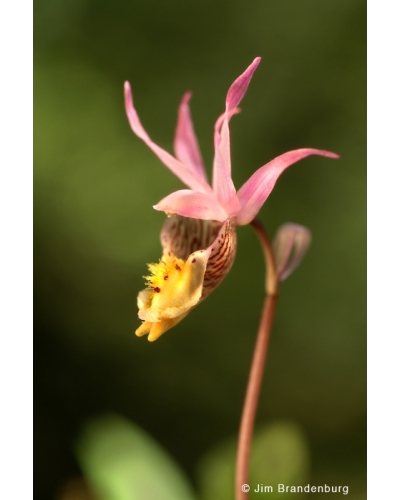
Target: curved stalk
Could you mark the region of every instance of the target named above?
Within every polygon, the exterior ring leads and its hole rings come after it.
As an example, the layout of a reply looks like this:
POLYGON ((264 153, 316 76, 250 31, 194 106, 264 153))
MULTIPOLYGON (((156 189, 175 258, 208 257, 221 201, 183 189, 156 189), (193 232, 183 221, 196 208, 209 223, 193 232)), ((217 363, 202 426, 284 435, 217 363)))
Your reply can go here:
POLYGON ((270 334, 272 324, 278 295, 278 287, 279 283, 277 275, 273 250, 267 234, 263 226, 259 220, 255 219, 252 224, 256 231, 260 241, 263 250, 267 268, 266 285, 266 294, 251 366, 242 415, 239 433, 236 466, 236 479, 235 484, 236 496, 236 500, 244 500, 247 496, 246 486, 248 485, 249 477, 249 467, 251 443, 256 413, 270 334), (244 490, 241 488, 245 485, 244 490))

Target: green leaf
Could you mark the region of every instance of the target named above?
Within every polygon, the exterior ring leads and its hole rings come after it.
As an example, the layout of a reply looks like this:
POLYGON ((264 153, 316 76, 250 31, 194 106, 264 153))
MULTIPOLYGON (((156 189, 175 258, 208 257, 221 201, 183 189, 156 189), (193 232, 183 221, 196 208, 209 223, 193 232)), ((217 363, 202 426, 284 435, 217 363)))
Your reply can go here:
POLYGON ((182 472, 165 450, 144 431, 139 427, 120 417, 113 416, 102 418, 89 422, 83 432, 76 447, 78 458, 85 476, 98 500, 194 500, 195 497, 187 480, 182 472))
MULTIPOLYGON (((290 422, 279 421, 260 428, 255 432, 251 450, 250 485, 249 499, 258 499, 261 493, 268 494, 268 500, 292 498, 293 493, 278 492, 278 484, 291 485, 302 485, 307 484, 310 462, 308 445, 303 432, 297 425, 290 422), (263 491, 263 487, 272 487, 263 491), (257 488, 260 492, 254 492, 257 488)), ((199 476, 201 492, 201 498, 205 500, 231 500, 235 498, 234 487, 236 444, 236 437, 219 446, 208 454, 202 461, 199 468, 199 476)), ((295 498, 300 498, 302 493, 298 493, 295 498)))

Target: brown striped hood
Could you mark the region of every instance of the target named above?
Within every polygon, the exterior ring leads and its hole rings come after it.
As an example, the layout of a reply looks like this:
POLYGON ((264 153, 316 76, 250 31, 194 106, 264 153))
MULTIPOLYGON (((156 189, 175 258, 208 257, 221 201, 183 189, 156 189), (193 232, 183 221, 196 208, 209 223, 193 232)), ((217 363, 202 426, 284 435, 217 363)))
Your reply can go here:
POLYGON ((141 336, 149 333, 148 340, 153 341, 184 318, 191 310, 214 290, 222 281, 232 266, 236 251, 236 222, 234 217, 229 218, 224 222, 196 219, 175 215, 167 219, 161 231, 161 242, 163 249, 163 255, 158 263, 148 265, 150 273, 146 278, 147 282, 147 288, 138 294, 139 318, 143 320, 142 324, 136 331, 136 335, 141 336))

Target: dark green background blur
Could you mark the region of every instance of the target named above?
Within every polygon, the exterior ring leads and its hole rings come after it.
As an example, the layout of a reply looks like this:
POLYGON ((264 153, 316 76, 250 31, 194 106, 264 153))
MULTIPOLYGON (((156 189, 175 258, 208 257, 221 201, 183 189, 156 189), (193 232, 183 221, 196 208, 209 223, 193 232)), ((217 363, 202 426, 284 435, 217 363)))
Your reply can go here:
POLYGON ((165 217, 151 206, 182 185, 131 132, 123 108, 123 81, 130 80, 138 113, 151 138, 171 152, 178 101, 186 90, 193 90, 192 115, 209 174, 213 156, 212 136, 214 120, 224 109, 225 92, 257 55, 263 58, 241 105, 243 112, 231 121, 233 177, 237 188, 260 166, 285 151, 302 147, 327 149, 341 154, 339 162, 314 156, 285 171, 259 215, 270 233, 287 220, 307 225, 313 233, 313 243, 301 267, 282 285, 257 418, 258 423, 288 418, 301 427, 310 443, 313 479, 350 485, 361 497, 365 487, 366 365, 365 315, 366 3, 361 0, 233 0, 171 1, 36 0, 35 5, 35 424, 35 498, 55 499, 68 479, 82 475, 72 449, 83 425, 92 417, 113 411, 140 425, 167 448, 196 485, 196 463, 213 445, 236 434, 263 297, 264 263, 257 239, 250 227, 238 227, 238 254, 232 270, 221 286, 185 320, 154 343, 133 335, 138 325, 136 295, 144 286, 145 265, 160 258, 159 232, 165 217))

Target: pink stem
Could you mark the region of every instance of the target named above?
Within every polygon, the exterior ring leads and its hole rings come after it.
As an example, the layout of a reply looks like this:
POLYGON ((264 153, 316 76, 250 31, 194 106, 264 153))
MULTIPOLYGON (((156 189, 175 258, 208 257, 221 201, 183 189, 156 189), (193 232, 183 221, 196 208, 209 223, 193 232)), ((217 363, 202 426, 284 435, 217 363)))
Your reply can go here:
POLYGON ((247 496, 247 491, 242 490, 242 485, 248 485, 249 475, 249 467, 251 443, 260 389, 262 381, 269 338, 277 300, 278 284, 273 251, 268 237, 260 221, 254 220, 252 224, 258 235, 263 249, 266 262, 268 269, 268 276, 266 280, 266 295, 253 356, 241 421, 239 433, 236 467, 236 500, 245 500, 247 496))

